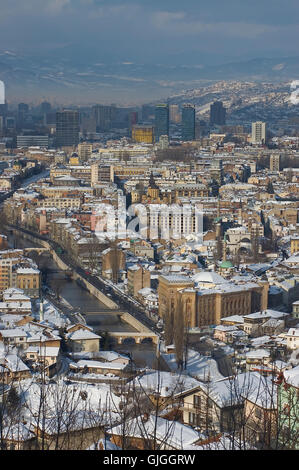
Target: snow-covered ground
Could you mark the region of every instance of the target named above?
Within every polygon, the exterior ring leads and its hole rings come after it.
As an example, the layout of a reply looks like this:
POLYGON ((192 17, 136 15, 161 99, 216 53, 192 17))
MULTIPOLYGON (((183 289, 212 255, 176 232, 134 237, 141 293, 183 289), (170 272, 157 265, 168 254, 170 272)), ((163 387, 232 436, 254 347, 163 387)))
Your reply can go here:
MULTIPOLYGON (((188 350, 188 355, 186 371, 189 375, 199 380, 204 382, 221 380, 225 377, 219 372, 218 368, 217 363, 214 359, 203 356, 199 353, 191 349, 188 350)), ((162 354, 163 358, 172 371, 177 371, 176 355, 173 353, 169 354, 162 354)))

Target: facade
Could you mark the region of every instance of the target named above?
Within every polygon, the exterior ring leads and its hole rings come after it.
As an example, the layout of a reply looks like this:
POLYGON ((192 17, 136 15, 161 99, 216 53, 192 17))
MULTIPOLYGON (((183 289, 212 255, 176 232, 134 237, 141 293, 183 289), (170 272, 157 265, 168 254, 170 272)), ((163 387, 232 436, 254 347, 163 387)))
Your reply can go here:
POLYGON ((291 238, 291 253, 292 255, 298 252, 299 252, 299 236, 295 236, 291 238))
POLYGON ((181 120, 181 115, 179 110, 179 106, 176 104, 171 104, 173 105, 169 105, 169 113, 170 121, 175 123, 179 123, 181 120))
POLYGON ((252 123, 252 128, 251 143, 261 145, 266 143, 266 123, 264 122, 258 121, 252 123))
POLYGON ((40 272, 38 269, 30 268, 17 268, 17 287, 23 290, 25 294, 32 298, 39 298, 40 292, 40 272))
POLYGON ((72 352, 94 352, 99 351, 100 341, 101 337, 95 334, 91 331, 84 329, 78 329, 67 334, 67 340, 69 348, 72 352))
POLYGON ((226 108, 224 108, 223 103, 220 101, 215 101, 210 107, 210 125, 225 125, 226 121, 226 108))
POLYGON ((155 138, 156 142, 159 141, 160 136, 163 135, 169 135, 169 106, 166 104, 160 104, 155 106, 155 138))
POLYGON ((195 108, 193 105, 187 104, 183 106, 182 111, 182 140, 185 141, 191 141, 195 140, 195 108))
POLYGON ((112 128, 112 123, 115 119, 116 111, 116 106, 96 105, 93 108, 93 112, 95 120, 97 133, 98 132, 107 131, 112 128))
POLYGON ((65 110, 56 112, 56 147, 73 147, 78 145, 79 141, 79 115, 78 111, 68 110, 65 110))
POLYGON ((242 421, 243 404, 239 397, 239 402, 234 396, 234 389, 230 390, 230 387, 224 383, 218 386, 217 383, 211 384, 211 386, 201 385, 196 392, 191 393, 184 397, 183 414, 183 423, 201 429, 202 431, 223 432, 228 432, 232 430, 239 431, 242 421), (229 400, 225 400, 226 397, 221 396, 225 387, 228 389, 224 390, 227 395, 231 395, 229 400))
POLYGON ((154 140, 154 127, 150 125, 133 125, 132 128, 132 138, 135 142, 153 144, 154 140))
POLYGON ((144 288, 149 288, 150 286, 150 272, 143 268, 142 266, 135 265, 133 266, 128 268, 127 274, 128 280, 128 291, 131 295, 136 296, 137 296, 139 291, 144 288))
POLYGON ((272 154, 270 157, 270 171, 280 171, 281 167, 281 158, 280 154, 272 154))
POLYGON ((202 272, 198 274, 197 278, 201 277, 201 282, 196 281, 196 277, 193 279, 187 276, 177 275, 168 275, 159 276, 159 284, 158 288, 159 302, 159 316, 162 318, 171 312, 175 315, 180 305, 188 320, 190 327, 201 327, 211 325, 219 325, 222 318, 233 315, 242 315, 266 308, 268 297, 268 284, 248 283, 240 286, 227 282, 223 283, 220 279, 210 275, 215 273, 202 272), (206 278, 208 282, 203 282, 206 278))
POLYGON ((92 144, 90 144, 85 142, 78 144, 78 154, 80 161, 86 161, 91 157, 92 153, 92 144))
POLYGON ((26 135, 18 135, 17 138, 17 148, 24 148, 32 146, 37 146, 39 147, 48 149, 49 145, 49 137, 46 135, 38 135, 34 136, 26 135))

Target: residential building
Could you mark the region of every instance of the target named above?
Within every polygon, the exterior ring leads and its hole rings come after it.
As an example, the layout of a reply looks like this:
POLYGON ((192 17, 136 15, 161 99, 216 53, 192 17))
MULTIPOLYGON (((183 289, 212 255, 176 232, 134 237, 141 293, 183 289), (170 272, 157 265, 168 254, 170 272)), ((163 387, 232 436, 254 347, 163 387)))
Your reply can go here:
POLYGON ((266 143, 266 123, 264 122, 258 121, 252 123, 251 143, 261 145, 266 143))

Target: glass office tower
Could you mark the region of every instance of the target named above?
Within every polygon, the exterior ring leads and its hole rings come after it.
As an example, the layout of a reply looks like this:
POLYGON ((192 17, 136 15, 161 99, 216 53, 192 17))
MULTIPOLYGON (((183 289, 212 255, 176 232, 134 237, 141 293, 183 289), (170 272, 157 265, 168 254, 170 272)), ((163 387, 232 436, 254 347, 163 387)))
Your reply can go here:
POLYGON ((161 135, 165 135, 169 136, 169 106, 166 104, 160 104, 155 106, 155 140, 158 141, 161 135))
POLYGON ((192 104, 187 104, 183 106, 182 111, 182 140, 185 141, 190 141, 195 140, 195 108, 192 104))
POLYGON ((79 115, 78 111, 70 110, 65 110, 56 112, 56 146, 58 147, 77 146, 79 142, 79 115))

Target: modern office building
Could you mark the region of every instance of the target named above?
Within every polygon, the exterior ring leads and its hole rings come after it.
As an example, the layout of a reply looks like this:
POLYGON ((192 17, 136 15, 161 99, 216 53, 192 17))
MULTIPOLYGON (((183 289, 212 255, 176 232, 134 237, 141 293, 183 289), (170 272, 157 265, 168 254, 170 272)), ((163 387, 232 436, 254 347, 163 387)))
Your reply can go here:
POLYGON ((96 128, 97 132, 107 131, 111 129, 113 121, 115 120, 116 116, 116 106, 96 105, 94 106, 93 107, 93 112, 96 124, 96 128))
POLYGON ((179 123, 181 120, 181 115, 179 110, 179 106, 177 104, 173 104, 169 106, 169 117, 171 122, 175 123, 179 123))
POLYGON ((5 117, 7 113, 7 104, 5 100, 5 85, 3 81, 0 81, 0 116, 5 117))
POLYGON ((17 138, 17 148, 27 148, 31 146, 39 146, 37 147, 48 149, 49 145, 49 139, 48 135, 33 135, 35 136, 29 135, 18 135, 17 138))
POLYGON ((42 102, 40 106, 41 112, 42 114, 46 114, 51 112, 51 103, 50 103, 46 101, 42 102))
POLYGON ((132 138, 135 142, 146 143, 152 144, 154 140, 154 129, 152 125, 133 125, 132 130, 132 138))
POLYGON ((68 147, 77 146, 79 142, 79 115, 78 111, 72 110, 65 110, 56 112, 56 147, 68 147))
POLYGON ((154 107, 149 105, 142 105, 141 113, 141 117, 142 121, 147 121, 151 119, 154 114, 154 107))
POLYGON ((210 124, 211 126, 216 125, 225 125, 226 121, 226 109, 221 101, 215 101, 210 107, 210 124))
POLYGON ((254 144, 261 145, 266 143, 266 123, 261 121, 257 121, 252 123, 252 128, 251 143, 254 144))
POLYGON ((18 106, 18 123, 19 125, 23 125, 25 122, 28 116, 29 112, 29 105, 25 103, 19 103, 18 106))
POLYGON ((131 128, 138 123, 138 112, 136 111, 134 111, 129 113, 129 122, 130 128, 131 128))
POLYGON ((195 108, 193 105, 187 104, 183 106, 182 111, 182 140, 185 141, 190 141, 195 140, 195 108))
POLYGON ((160 104, 155 106, 155 140, 158 141, 161 135, 165 135, 169 136, 169 108, 168 104, 160 104))

